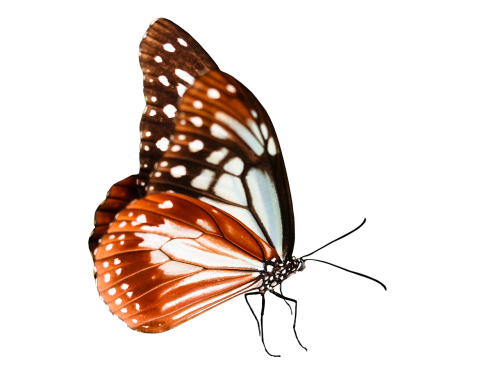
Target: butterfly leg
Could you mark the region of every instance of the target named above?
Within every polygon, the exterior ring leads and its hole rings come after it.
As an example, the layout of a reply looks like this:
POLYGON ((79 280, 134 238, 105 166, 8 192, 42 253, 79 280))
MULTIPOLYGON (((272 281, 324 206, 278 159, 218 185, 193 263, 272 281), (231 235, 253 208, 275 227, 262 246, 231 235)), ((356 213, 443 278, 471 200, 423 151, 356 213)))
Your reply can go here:
POLYGON ((264 318, 266 301, 265 296, 261 295, 260 298, 261 305, 260 312, 260 321, 259 319, 246 295, 244 295, 246 303, 247 303, 248 307, 252 313, 252 317, 257 321, 257 333, 262 342, 262 346, 268 355, 273 358, 280 358, 280 355, 274 355, 268 350, 266 346, 266 342, 264 339, 264 318))
MULTIPOLYGON (((285 302, 288 306, 292 315, 293 315, 292 309, 290 305, 286 299, 284 300, 285 302)), ((282 284, 283 283, 279 284, 280 290, 280 294, 283 295, 282 288, 282 284)))
POLYGON ((299 313, 299 301, 293 298, 285 296, 282 291, 276 291, 276 292, 272 294, 280 299, 287 305, 289 310, 290 310, 290 315, 294 314, 292 322, 293 330, 295 333, 295 337, 297 338, 297 342, 301 348, 305 350, 309 350, 301 341, 300 343, 299 334, 297 331, 297 317, 299 313), (288 301, 292 301, 295 306, 295 312, 294 310, 291 303, 288 301))
POLYGON ((251 306, 248 300, 247 296, 252 295, 258 295, 262 293, 258 292, 254 292, 252 293, 247 293, 244 295, 246 302, 252 313, 257 323, 258 327, 259 336, 261 336, 261 332, 260 325, 258 319, 251 306))

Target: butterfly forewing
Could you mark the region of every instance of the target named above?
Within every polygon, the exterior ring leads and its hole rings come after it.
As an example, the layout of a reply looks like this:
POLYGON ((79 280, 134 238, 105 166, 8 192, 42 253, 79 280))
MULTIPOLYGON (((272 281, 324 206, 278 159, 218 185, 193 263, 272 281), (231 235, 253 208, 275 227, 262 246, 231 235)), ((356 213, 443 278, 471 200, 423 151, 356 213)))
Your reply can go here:
POLYGON ((140 45, 139 60, 144 76, 144 93, 146 105, 140 124, 141 143, 140 152, 140 172, 138 181, 139 189, 143 191, 148 182, 149 174, 153 169, 155 163, 168 147, 170 137, 174 129, 174 121, 180 99, 196 78, 213 69, 218 69, 216 64, 198 43, 186 32, 171 21, 164 19, 157 19, 151 25, 147 31, 140 45))
POLYGON ((158 161, 152 174, 147 189, 149 194, 157 192, 170 190, 202 200, 227 212, 243 222, 254 232, 274 247, 282 259, 291 257, 294 240, 294 221, 291 197, 283 158, 275 130, 264 108, 247 88, 228 74, 218 71, 210 71, 195 81, 193 86, 186 91, 180 103, 176 119, 175 131, 168 150, 158 161))

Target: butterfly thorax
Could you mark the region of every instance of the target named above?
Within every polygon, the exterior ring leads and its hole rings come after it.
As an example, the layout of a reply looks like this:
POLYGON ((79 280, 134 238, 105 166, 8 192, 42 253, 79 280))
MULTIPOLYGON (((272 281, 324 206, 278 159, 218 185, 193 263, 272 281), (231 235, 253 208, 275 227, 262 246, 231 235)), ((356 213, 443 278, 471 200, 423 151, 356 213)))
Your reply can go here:
POLYGON ((290 276, 298 271, 303 271, 305 268, 305 262, 301 259, 294 257, 291 258, 293 259, 283 262, 279 259, 274 258, 266 261, 265 265, 265 269, 262 273, 262 277, 263 285, 259 289, 260 293, 264 293, 269 290, 273 290, 277 286, 279 285, 290 276))

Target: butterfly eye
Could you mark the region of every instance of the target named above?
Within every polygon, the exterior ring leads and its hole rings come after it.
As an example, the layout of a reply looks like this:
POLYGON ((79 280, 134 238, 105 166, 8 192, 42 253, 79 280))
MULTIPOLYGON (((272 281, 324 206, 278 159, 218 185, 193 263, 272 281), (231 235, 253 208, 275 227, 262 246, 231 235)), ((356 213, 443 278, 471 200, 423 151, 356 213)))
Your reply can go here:
POLYGON ((305 262, 302 261, 299 266, 297 270, 301 272, 302 271, 306 268, 305 262))

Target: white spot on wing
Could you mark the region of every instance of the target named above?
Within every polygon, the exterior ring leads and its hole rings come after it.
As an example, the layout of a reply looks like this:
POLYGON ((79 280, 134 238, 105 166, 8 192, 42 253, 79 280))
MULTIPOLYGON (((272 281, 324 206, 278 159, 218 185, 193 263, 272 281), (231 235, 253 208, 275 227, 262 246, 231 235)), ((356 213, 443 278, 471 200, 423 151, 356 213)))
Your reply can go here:
POLYGON ((170 169, 170 172, 173 178, 179 178, 186 175, 186 170, 185 166, 179 165, 170 169))
POLYGON ((182 97, 187 89, 187 87, 180 83, 177 86, 177 91, 179 96, 182 97))
POLYGON ((172 44, 168 43, 167 43, 163 45, 164 49, 169 52, 174 52, 175 50, 175 49, 172 44))
POLYGON ((163 76, 159 76, 158 78, 161 83, 166 86, 169 86, 170 84, 166 76, 162 75, 163 76))
MULTIPOLYGON (((156 226, 142 226, 141 229, 145 231, 160 232, 167 237, 174 238, 180 237, 189 238, 195 238, 199 237, 202 233, 198 230, 190 227, 186 228, 185 224, 179 224, 173 220, 164 219, 164 224, 160 224, 156 226)), ((211 231, 214 232, 214 230, 211 231)))
POLYGON ((233 85, 229 84, 226 87, 227 90, 232 93, 236 93, 236 89, 233 85))
POLYGON ((179 69, 175 69, 175 74, 180 78, 191 85, 194 83, 194 77, 193 77, 188 73, 183 70, 179 69))
POLYGON ((267 149, 269 154, 273 156, 276 155, 277 149, 276 150, 276 145, 273 138, 271 137, 268 142, 268 146, 267 149))
POLYGON ((219 91, 213 88, 209 88, 207 92, 207 96, 212 99, 218 99, 220 98, 220 94, 219 91))
POLYGON ((152 233, 148 233, 134 232, 135 236, 143 239, 143 241, 137 246, 142 247, 144 247, 158 249, 164 244, 170 240, 170 238, 165 236, 152 233))
POLYGON ((199 151, 203 149, 204 145, 202 141, 200 140, 195 140, 189 143, 189 150, 194 153, 199 151))
POLYGON ((202 227, 202 228, 211 232, 213 232, 213 228, 208 224, 206 220, 201 219, 197 219, 196 224, 202 227))
POLYGON ((154 58, 157 63, 161 63, 163 61, 161 57, 159 56, 157 56, 154 58))
POLYGON ((177 108, 173 105, 171 104, 169 104, 165 106, 163 110, 167 117, 172 118, 174 117, 176 112, 177 112, 177 108))
POLYGON ((114 295, 116 293, 116 289, 115 288, 111 288, 108 292, 109 295, 114 295))
POLYGON ((232 202, 246 206, 247 202, 245 192, 242 183, 240 179, 234 176, 225 173, 219 177, 215 186, 214 187, 214 191, 216 195, 222 198, 232 202))
POLYGON ((215 112, 215 118, 228 126, 236 132, 239 136, 258 156, 262 155, 264 150, 262 146, 251 132, 242 124, 230 116, 223 112, 215 112))
POLYGON ((261 131, 265 139, 267 140, 268 136, 268 131, 267 126, 263 123, 260 125, 261 131))
POLYGON ((203 269, 197 266, 181 262, 171 261, 159 267, 159 269, 163 271, 165 275, 171 276, 175 276, 192 273, 193 273, 203 269))
POLYGON ((164 253, 160 250, 155 251, 151 252, 150 257, 151 257, 150 262, 153 264, 162 263, 168 261, 170 258, 164 253))
POLYGON ((158 207, 162 209, 168 209, 173 207, 173 203, 169 200, 165 201, 164 202, 159 204, 158 207))
POLYGON ((156 111, 155 110, 151 110, 149 114, 151 116, 155 116, 156 115, 156 111))
POLYGON ((105 274, 104 279, 104 280, 106 283, 110 281, 110 274, 105 274))
POLYGON ((203 103, 201 101, 197 100, 193 102, 193 106, 198 109, 201 109, 203 107, 203 103))
POLYGON ((257 137, 259 141, 262 145, 264 144, 264 140, 263 140, 261 135, 259 129, 258 125, 253 120, 249 119, 248 118, 247 123, 256 137, 257 137))
MULTIPOLYGON (((160 167, 164 167, 168 166, 168 162, 167 161, 163 161, 160 163, 160 167)), ((168 148, 168 145, 167 146, 168 148)))
POLYGON ((156 143, 156 147, 162 151, 166 151, 167 150, 169 145, 169 141, 167 138, 163 137, 158 141, 156 143))
POLYGON ((190 120, 194 126, 199 127, 201 127, 203 124, 203 122, 201 118, 197 116, 193 117, 191 117, 190 120))
POLYGON ((180 44, 185 47, 187 46, 187 44, 182 38, 178 38, 177 40, 179 43, 180 44))
POLYGON ((207 190, 209 187, 215 175, 215 172, 211 170, 207 169, 203 169, 200 175, 196 177, 191 181, 191 185, 196 188, 203 190, 207 190))
POLYGON ((242 160, 238 157, 235 157, 231 159, 223 166, 226 171, 236 175, 240 175, 242 172, 244 168, 244 164, 242 160))
POLYGON ((224 148, 221 148, 221 149, 214 151, 207 157, 206 161, 212 164, 218 165, 220 161, 224 158, 225 158, 228 153, 228 149, 224 148))
POLYGON ((213 136, 220 139, 225 139, 229 138, 229 133, 221 126, 217 124, 213 124, 210 128, 210 131, 212 135, 213 136))

